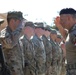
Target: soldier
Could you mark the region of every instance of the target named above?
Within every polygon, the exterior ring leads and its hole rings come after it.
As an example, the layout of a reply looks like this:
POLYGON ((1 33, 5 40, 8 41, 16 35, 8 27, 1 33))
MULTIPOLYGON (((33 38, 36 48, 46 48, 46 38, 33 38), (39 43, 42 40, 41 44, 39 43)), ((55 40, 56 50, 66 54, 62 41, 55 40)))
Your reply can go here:
POLYGON ((35 28, 35 35, 33 40, 35 52, 36 65, 37 69, 37 75, 45 75, 46 71, 45 73, 46 69, 45 65, 46 59, 46 55, 44 46, 42 38, 42 36, 44 33, 44 27, 42 22, 36 22, 35 25, 36 23, 35 28))
POLYGON ((60 66, 59 64, 60 68, 62 74, 61 75, 63 74, 64 75, 65 75, 66 71, 64 70, 66 70, 65 65, 65 44, 63 42, 63 38, 59 32, 57 34, 57 39, 56 39, 59 49, 61 59, 60 60, 60 66))
POLYGON ((62 58, 62 62, 61 67, 62 67, 61 71, 61 75, 65 75, 66 73, 66 69, 65 65, 66 67, 65 62, 66 54, 65 50, 66 51, 65 47, 65 43, 63 42, 63 38, 59 32, 57 35, 57 41, 61 49, 61 52, 62 56, 61 54, 62 58))
POLYGON ((8 26, 4 29, 1 31, 0 40, 0 41, 3 47, 3 50, 6 62, 7 63, 11 73, 11 75, 23 75, 22 64, 22 57, 20 47, 18 41, 19 38, 22 34, 23 22, 22 24, 23 20, 22 12, 18 11, 11 11, 13 12, 8 12, 7 17, 8 26))
POLYGON ((60 75, 60 73, 58 72, 60 72, 59 68, 60 70, 59 64, 60 66, 60 61, 61 57, 60 56, 60 52, 59 47, 56 41, 57 37, 57 31, 53 29, 51 29, 50 38, 50 42, 51 42, 53 47, 52 52, 52 63, 53 67, 52 65, 53 69, 54 72, 52 73, 55 75, 60 75))
POLYGON ((26 23, 23 30, 24 35, 20 38, 21 41, 23 45, 24 61, 25 64, 24 65, 24 75, 37 75, 36 72, 36 64, 35 57, 35 53, 32 41, 34 34, 34 26, 33 22, 29 21, 27 22, 26 23))
POLYGON ((65 59, 66 58, 66 54, 65 43, 63 38, 61 34, 58 32, 57 35, 57 40, 56 40, 61 48, 62 48, 63 54, 63 58, 65 59))
POLYGON ((67 75, 76 75, 76 10, 75 10, 72 8, 65 8, 61 10, 59 14, 60 16, 61 17, 57 17, 55 20, 55 23, 63 37, 66 39, 66 43, 65 41, 66 45, 65 43, 66 47, 66 52, 67 66, 67 75), (65 30, 66 28, 68 31, 68 32, 65 30))
POLYGON ((46 65, 45 63, 46 67, 46 75, 51 75, 52 71, 52 65, 51 67, 52 59, 52 44, 50 42, 50 29, 51 31, 50 26, 46 25, 44 29, 45 29, 44 35, 42 37, 45 49, 46 53, 46 65))

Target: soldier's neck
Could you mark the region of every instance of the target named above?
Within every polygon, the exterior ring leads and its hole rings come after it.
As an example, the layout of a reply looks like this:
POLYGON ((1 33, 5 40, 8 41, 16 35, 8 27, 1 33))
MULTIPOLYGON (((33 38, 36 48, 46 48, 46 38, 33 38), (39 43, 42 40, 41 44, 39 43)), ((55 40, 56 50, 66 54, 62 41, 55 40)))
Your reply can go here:
POLYGON ((28 40, 29 40, 35 35, 30 35, 28 34, 26 35, 28 40))
POLYGON ((40 38, 41 38, 42 35, 36 35, 40 38))

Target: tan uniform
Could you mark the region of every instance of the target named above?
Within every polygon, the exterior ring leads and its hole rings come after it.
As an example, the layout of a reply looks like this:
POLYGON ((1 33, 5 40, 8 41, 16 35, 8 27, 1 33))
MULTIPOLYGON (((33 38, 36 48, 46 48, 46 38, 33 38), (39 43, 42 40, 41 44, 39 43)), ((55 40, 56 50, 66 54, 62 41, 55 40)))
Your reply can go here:
POLYGON ((75 24, 69 32, 69 34, 66 40, 66 51, 67 65, 67 75, 76 75, 76 26, 75 24))
POLYGON ((19 28, 13 32, 11 32, 11 30, 7 27, 1 31, 0 40, 1 43, 3 47, 3 51, 4 53, 5 59, 7 63, 12 75, 23 75, 22 62, 22 58, 20 48, 18 41, 18 40, 21 35, 21 33, 22 29, 20 28, 19 28))

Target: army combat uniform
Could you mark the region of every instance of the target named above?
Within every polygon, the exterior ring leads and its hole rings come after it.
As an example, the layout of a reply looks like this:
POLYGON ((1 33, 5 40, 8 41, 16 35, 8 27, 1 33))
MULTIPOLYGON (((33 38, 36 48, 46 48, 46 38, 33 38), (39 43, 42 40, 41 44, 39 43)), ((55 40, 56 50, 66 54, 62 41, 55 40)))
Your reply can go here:
POLYGON ((45 75, 45 71, 46 71, 45 67, 46 57, 44 46, 42 39, 38 38, 38 36, 36 34, 33 39, 32 40, 32 41, 34 45, 35 55, 36 67, 36 75, 45 75))
POLYGON ((35 75, 36 70, 35 65, 36 67, 35 62, 35 54, 33 45, 31 41, 33 39, 28 40, 27 36, 25 35, 21 37, 21 40, 23 45, 24 59, 24 75, 35 75))
POLYGON ((52 61, 52 46, 49 39, 47 38, 45 38, 47 37, 43 35, 42 37, 45 49, 46 53, 46 65, 45 63, 46 67, 46 75, 51 75, 52 67, 51 65, 52 61))
POLYGON ((67 75, 76 75, 76 25, 74 25, 69 32, 69 34, 66 40, 66 46, 65 44, 66 48, 66 52, 67 56, 66 54, 67 62, 67 69, 66 67, 67 71, 67 75))
POLYGON ((63 53, 61 48, 58 43, 56 43, 58 50, 58 55, 59 55, 58 59, 59 57, 58 62, 58 75, 60 75, 62 70, 62 65, 63 53))
POLYGON ((11 72, 11 75, 23 75, 22 64, 22 58, 20 48, 18 41, 19 37, 22 35, 21 31, 22 33, 22 28, 20 27, 15 30, 16 31, 11 32, 10 28, 7 26, 6 28, 1 31, 0 36, 0 42, 2 45, 5 58, 7 64, 11 72))
POLYGON ((54 41, 50 38, 50 41, 52 45, 52 71, 51 75, 57 75, 58 73, 58 57, 59 59, 58 51, 57 47, 54 41))

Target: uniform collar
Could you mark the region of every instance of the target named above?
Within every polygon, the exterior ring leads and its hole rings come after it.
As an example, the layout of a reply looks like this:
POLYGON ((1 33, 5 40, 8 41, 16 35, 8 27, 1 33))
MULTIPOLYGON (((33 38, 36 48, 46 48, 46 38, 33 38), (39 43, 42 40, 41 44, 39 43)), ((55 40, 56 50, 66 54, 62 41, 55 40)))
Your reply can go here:
POLYGON ((37 38, 38 39, 41 41, 42 41, 42 36, 40 36, 40 39, 35 33, 35 35, 37 38))
MULTIPOLYGON (((17 28, 15 28, 17 29, 13 31, 14 33, 16 30, 20 31, 23 29, 22 21, 21 21, 17 28)), ((11 30, 9 26, 7 26, 7 30, 10 32, 12 32, 12 30, 11 30)))
POLYGON ((73 25, 69 31, 69 33, 75 30, 76 30, 76 24, 74 25, 73 25))

